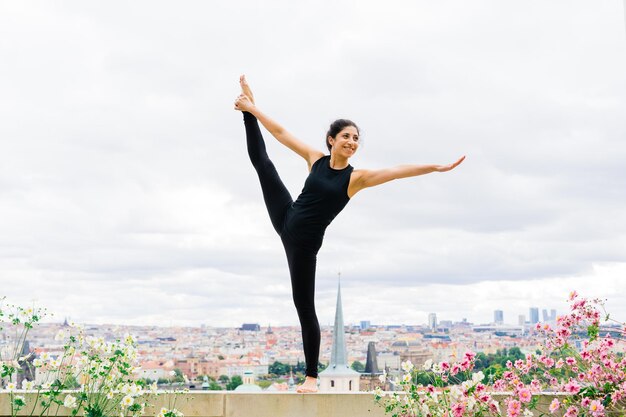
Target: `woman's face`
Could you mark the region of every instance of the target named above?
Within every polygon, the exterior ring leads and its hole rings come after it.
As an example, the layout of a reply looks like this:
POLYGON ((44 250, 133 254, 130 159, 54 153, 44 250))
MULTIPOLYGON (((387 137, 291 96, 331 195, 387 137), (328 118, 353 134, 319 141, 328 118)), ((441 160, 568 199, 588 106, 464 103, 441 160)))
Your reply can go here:
POLYGON ((331 153, 334 153, 343 156, 347 158, 351 157, 357 150, 359 145, 359 137, 358 130, 353 126, 347 126, 338 133, 335 138, 330 137, 329 141, 332 147, 331 153))

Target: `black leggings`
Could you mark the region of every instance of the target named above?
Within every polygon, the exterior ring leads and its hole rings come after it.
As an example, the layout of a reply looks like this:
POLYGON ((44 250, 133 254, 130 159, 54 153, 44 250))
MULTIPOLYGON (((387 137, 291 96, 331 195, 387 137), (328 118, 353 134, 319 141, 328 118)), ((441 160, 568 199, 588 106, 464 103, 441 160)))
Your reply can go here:
POLYGON ((248 154, 259 178, 264 199, 273 227, 280 236, 286 253, 291 279, 293 300, 296 308, 301 326, 307 376, 317 377, 320 342, 320 326, 316 315, 314 301, 316 264, 317 250, 313 250, 295 242, 283 233, 284 221, 286 214, 293 202, 292 198, 279 176, 273 164, 267 154, 264 141, 256 118, 248 112, 244 112, 244 121, 246 132, 248 154))

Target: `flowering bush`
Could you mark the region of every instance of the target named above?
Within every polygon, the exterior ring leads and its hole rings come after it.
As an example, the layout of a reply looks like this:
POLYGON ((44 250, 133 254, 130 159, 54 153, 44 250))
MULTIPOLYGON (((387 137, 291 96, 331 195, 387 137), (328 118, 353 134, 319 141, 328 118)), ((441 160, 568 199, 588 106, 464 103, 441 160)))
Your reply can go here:
MULTIPOLYGON (((2 358, 0 377, 5 380, 4 389, 9 392, 12 405, 12 415, 23 409, 39 416, 57 415, 61 407, 68 408, 73 416, 81 412, 88 417, 103 417, 107 416, 136 417, 144 413, 147 404, 143 399, 156 393, 157 387, 156 382, 149 388, 134 376, 139 369, 136 342, 132 336, 126 334, 123 339, 109 342, 100 337, 86 337, 82 326, 72 324, 58 332, 54 339, 64 343, 62 353, 56 357, 44 351, 36 359, 33 352, 24 357, 20 356, 27 333, 43 316, 41 310, 25 309, 14 306, 4 307, 0 303, 0 319, 16 333, 15 344, 10 350, 11 357, 2 358), (18 388, 14 380, 17 374, 28 372, 38 375, 38 384, 25 378, 20 389, 35 392, 34 400, 29 405, 23 395, 16 395, 18 388)), ((182 413, 172 407, 160 410, 159 417, 182 417, 182 413)))
MULTIPOLYGON (((443 362, 434 365, 429 360, 420 372, 409 362, 403 364, 404 377, 392 381, 403 390, 385 395, 379 388, 375 393, 375 400, 395 417, 413 416, 428 417, 445 417, 480 416, 487 414, 511 417, 557 414, 567 417, 604 417, 612 413, 623 415, 626 404, 626 359, 620 337, 626 329, 624 324, 609 326, 611 320, 605 309, 602 300, 580 298, 576 292, 572 292, 569 298, 571 310, 568 314, 558 317, 554 328, 547 323, 539 323, 534 330, 544 338, 542 349, 514 362, 508 361, 501 378, 488 387, 484 385, 483 372, 471 373, 475 364, 475 353, 467 352, 461 361, 456 363, 443 362), (567 394, 554 399, 544 411, 537 395, 543 392, 555 392, 567 394), (431 379, 431 385, 415 384, 419 373, 426 373, 431 379), (500 405, 488 392, 506 392, 500 405)), ((386 382, 387 376, 383 375, 380 382, 386 382)))

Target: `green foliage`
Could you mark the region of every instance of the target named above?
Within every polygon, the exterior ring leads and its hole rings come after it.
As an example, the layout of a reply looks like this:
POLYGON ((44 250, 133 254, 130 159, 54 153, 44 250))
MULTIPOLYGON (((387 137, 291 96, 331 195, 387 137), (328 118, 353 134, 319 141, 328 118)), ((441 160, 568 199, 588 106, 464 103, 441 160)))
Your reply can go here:
POLYGON ((221 384, 220 386, 217 382, 214 381, 211 381, 209 384, 209 390, 214 391, 222 390, 221 384))
POLYGON ((365 368, 365 366, 362 362, 358 361, 354 361, 351 366, 351 369, 355 370, 356 372, 360 372, 360 373, 364 372, 365 368))
POLYGON ((226 385, 226 389, 231 391, 233 390, 240 385, 244 384, 243 383, 242 379, 240 376, 236 375, 231 378, 230 382, 226 385))
POLYGON ((230 378, 226 375, 220 375, 218 379, 221 383, 226 383, 230 382, 230 378))

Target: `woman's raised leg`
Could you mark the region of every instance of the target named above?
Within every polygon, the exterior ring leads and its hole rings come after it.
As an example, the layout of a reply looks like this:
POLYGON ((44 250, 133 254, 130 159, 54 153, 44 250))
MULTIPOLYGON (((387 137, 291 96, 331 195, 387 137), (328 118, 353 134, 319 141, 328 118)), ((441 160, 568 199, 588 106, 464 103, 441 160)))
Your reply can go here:
POLYGON ((243 112, 246 132, 247 146, 249 156, 259 178, 265 203, 273 226, 277 233, 281 235, 285 214, 287 209, 293 202, 291 195, 280 178, 276 170, 274 165, 267 154, 265 144, 256 117, 248 112, 243 112))

